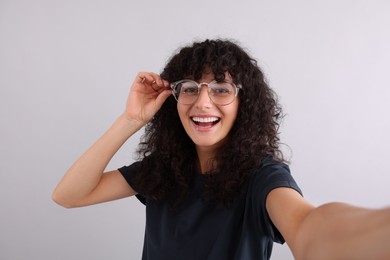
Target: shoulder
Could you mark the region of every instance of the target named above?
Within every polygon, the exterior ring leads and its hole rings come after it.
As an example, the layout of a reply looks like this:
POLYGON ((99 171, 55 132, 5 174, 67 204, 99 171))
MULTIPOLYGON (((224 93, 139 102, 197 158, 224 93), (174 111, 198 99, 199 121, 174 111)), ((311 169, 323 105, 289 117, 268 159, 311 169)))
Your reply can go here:
POLYGON ((289 167, 286 163, 279 161, 275 159, 271 156, 266 156, 268 157, 263 158, 260 163, 257 169, 256 168, 257 172, 265 172, 284 171, 290 173, 290 171, 289 167))
POLYGON ((124 166, 123 166, 120 168, 117 169, 123 174, 126 174, 135 173, 140 170, 141 166, 141 161, 138 161, 134 162, 128 165, 124 166))
POLYGON ((251 177, 250 184, 255 186, 256 188, 261 190, 266 193, 270 192, 273 189, 279 187, 289 187, 295 189, 301 193, 300 189, 291 174, 289 166, 285 163, 275 160, 272 156, 268 156, 263 159, 255 170, 253 176, 251 177))
POLYGON ((283 243, 284 239, 277 228, 273 224, 268 214, 266 205, 268 196, 273 190, 283 187, 289 188, 297 191, 301 193, 300 189, 291 175, 289 166, 285 163, 276 160, 270 156, 263 159, 255 170, 249 181, 246 200, 247 204, 251 206, 252 213, 255 218, 255 222, 259 224, 260 231, 266 234, 274 241, 279 243, 283 243))
POLYGON ((118 170, 122 175, 128 183, 130 185, 134 184, 133 183, 134 177, 140 172, 142 162, 141 164, 140 160, 129 165, 118 168, 118 170))

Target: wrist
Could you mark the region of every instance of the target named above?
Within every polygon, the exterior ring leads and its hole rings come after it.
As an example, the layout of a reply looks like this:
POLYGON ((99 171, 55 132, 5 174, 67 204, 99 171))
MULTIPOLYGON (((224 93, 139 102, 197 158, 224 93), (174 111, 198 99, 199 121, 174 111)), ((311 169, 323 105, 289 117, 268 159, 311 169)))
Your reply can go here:
POLYGON ((117 124, 127 132, 131 134, 130 135, 139 130, 147 123, 143 122, 142 122, 138 120, 127 117, 125 114, 121 114, 117 119, 115 123, 116 124, 117 124))

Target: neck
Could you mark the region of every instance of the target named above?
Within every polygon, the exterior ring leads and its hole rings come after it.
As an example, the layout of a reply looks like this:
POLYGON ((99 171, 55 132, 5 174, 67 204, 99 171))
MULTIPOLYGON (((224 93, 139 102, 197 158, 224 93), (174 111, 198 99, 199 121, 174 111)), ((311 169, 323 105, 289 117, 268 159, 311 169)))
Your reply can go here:
POLYGON ((206 173, 210 171, 215 167, 215 163, 211 163, 211 159, 214 158, 215 154, 215 150, 214 148, 206 147, 196 147, 198 157, 199 161, 199 167, 202 174, 206 173))

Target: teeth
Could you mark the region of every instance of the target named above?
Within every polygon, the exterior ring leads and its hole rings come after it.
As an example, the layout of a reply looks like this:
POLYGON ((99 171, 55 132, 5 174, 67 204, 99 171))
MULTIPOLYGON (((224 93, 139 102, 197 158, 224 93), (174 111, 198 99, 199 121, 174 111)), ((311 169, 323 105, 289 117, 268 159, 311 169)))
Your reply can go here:
POLYGON ((217 121, 220 119, 217 117, 193 117, 192 120, 196 122, 204 123, 208 123, 217 121))

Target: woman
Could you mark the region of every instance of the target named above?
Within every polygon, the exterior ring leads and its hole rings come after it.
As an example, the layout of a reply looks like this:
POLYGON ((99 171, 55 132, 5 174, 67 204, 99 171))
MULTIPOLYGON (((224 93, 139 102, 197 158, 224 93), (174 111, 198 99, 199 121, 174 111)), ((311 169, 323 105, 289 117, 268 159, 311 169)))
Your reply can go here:
POLYGON ((112 126, 67 172, 53 193, 53 200, 64 207, 80 207, 136 195, 146 206, 146 226, 143 259, 270 259, 273 242, 287 243, 297 259, 389 259, 390 224, 389 209, 375 210, 362 209, 339 203, 332 203, 316 208, 304 199, 299 188, 293 179, 279 149, 278 126, 281 112, 273 92, 265 82, 263 74, 253 59, 240 47, 231 41, 217 40, 206 40, 183 48, 171 58, 161 74, 142 72, 138 74, 131 88, 125 111, 112 126), (145 135, 139 147, 140 161, 113 171, 103 173, 110 160, 127 139, 145 125, 145 135))

